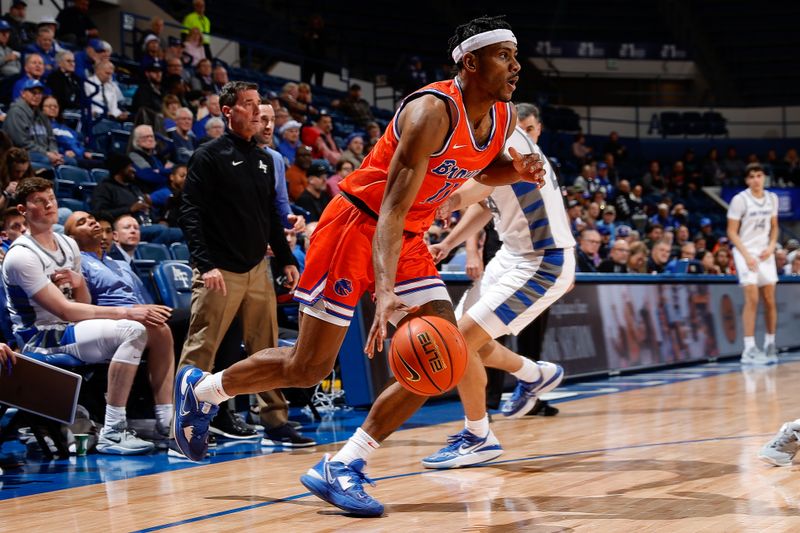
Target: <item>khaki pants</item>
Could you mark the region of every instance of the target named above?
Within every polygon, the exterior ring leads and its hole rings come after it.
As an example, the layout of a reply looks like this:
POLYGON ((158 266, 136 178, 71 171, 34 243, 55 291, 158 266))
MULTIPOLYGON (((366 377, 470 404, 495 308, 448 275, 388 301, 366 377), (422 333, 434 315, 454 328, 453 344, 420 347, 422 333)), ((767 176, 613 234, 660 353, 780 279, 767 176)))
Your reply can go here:
MULTIPOLYGON (((244 345, 248 355, 264 349, 277 346, 278 332, 276 299, 266 259, 248 272, 239 274, 220 269, 227 289, 227 295, 223 296, 222 292, 207 290, 197 269, 193 270, 190 324, 179 365, 191 364, 207 372, 212 371, 217 350, 234 317, 239 315, 242 325, 244 345)), ((266 427, 276 427, 288 422, 288 404, 280 391, 268 391, 259 394, 262 421, 266 427)))

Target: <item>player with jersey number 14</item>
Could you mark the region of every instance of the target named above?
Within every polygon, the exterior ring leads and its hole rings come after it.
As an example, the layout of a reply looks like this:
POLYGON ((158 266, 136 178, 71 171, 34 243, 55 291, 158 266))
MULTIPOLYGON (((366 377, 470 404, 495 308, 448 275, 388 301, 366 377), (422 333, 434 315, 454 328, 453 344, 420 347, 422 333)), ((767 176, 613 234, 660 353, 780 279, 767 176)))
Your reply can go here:
POLYGON ((745 178, 748 188, 734 196, 730 203, 727 215, 728 222, 727 231, 729 239, 735 247, 733 255, 740 284, 743 288, 745 301, 742 314, 744 337, 744 346, 741 358, 742 364, 769 364, 777 362, 777 352, 775 338, 777 322, 777 311, 775 299, 775 286, 777 282, 777 273, 774 254, 778 235, 778 201, 777 194, 764 190, 765 172, 758 163, 747 165, 745 178), (766 328, 764 351, 756 347, 754 335, 759 296, 763 297, 766 328))

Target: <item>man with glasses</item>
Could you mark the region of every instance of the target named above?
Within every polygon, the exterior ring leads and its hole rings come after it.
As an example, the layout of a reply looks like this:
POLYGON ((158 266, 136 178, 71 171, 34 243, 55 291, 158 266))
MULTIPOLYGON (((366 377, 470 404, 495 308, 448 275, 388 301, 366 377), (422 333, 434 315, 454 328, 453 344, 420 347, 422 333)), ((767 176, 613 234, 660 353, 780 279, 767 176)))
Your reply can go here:
POLYGON ((617 239, 609 252, 609 257, 602 261, 596 271, 603 273, 628 273, 627 264, 630 253, 629 243, 624 239, 617 239))
POLYGON ((56 98, 61 109, 65 111, 70 110, 79 111, 81 106, 82 87, 79 79, 75 73, 75 60, 73 52, 69 51, 64 51, 56 53, 56 62, 58 67, 48 78, 46 83, 55 98, 56 98))
POLYGON ((580 233, 579 246, 576 251, 577 263, 577 270, 580 272, 598 272, 597 266, 599 263, 599 256, 598 252, 602 241, 598 231, 591 229, 585 229, 580 233))

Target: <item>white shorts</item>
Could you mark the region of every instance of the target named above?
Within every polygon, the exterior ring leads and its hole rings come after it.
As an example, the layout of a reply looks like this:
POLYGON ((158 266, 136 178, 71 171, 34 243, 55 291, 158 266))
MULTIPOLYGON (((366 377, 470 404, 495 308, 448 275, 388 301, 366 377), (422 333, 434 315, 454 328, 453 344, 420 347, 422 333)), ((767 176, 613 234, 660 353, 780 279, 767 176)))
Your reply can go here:
POLYGON ((67 353, 88 364, 99 364, 113 361, 138 366, 147 343, 147 332, 145 326, 133 320, 91 319, 59 327, 49 328, 45 327, 39 328, 25 343, 23 350, 42 354, 67 353))
POLYGON ((777 271, 774 254, 763 261, 759 261, 755 272, 749 269, 743 256, 737 249, 733 249, 733 256, 740 285, 744 286, 751 285, 756 285, 759 287, 776 284, 778 280, 777 271))
POLYGON ((575 279, 575 256, 573 248, 546 250, 524 257, 512 255, 502 247, 487 266, 483 274, 463 296, 456 309, 456 316, 459 320, 464 311, 494 339, 507 334, 516 335, 551 305, 567 292, 575 279))

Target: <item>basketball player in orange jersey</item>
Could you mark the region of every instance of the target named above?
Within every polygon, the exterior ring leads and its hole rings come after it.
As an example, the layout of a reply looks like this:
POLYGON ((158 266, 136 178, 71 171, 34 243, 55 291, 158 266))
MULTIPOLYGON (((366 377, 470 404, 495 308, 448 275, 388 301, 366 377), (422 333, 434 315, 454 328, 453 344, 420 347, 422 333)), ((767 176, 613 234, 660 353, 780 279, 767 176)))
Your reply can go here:
MULTIPOLYGON (((504 156, 502 148, 516 126, 516 113, 510 102, 520 72, 515 35, 502 17, 483 17, 458 27, 450 42, 450 51, 459 71, 455 79, 431 84, 406 97, 386 131, 359 168, 340 183, 342 193, 329 204, 312 236, 305 269, 295 294, 303 313, 296 345, 292 348, 271 348, 257 353, 220 373, 210 375, 187 365, 177 375, 175 432, 176 444, 189 459, 200 460, 206 455, 208 424, 220 403, 235 395, 286 387, 311 387, 330 373, 359 299, 366 290, 375 292, 376 311, 365 349, 370 359, 384 344, 388 320, 396 324, 407 315, 436 315, 456 323, 453 307, 422 236, 434 219, 436 208, 470 177, 492 186, 526 180, 539 184, 544 176, 542 161, 535 155, 522 156, 515 150, 504 156)), ((379 396, 364 423, 333 458, 326 455, 300 481, 317 496, 356 516, 380 516, 384 507, 363 490, 365 461, 373 451, 426 401, 394 382, 379 396)))

